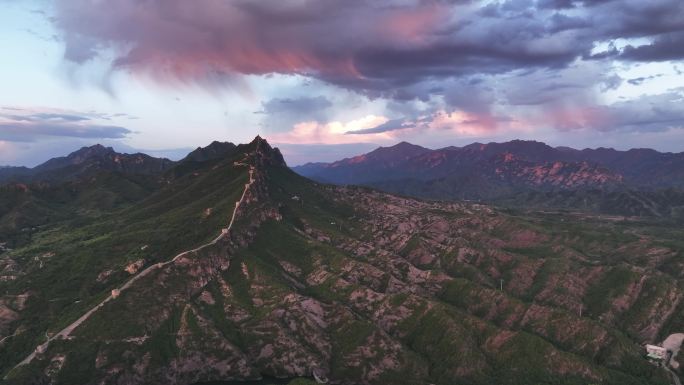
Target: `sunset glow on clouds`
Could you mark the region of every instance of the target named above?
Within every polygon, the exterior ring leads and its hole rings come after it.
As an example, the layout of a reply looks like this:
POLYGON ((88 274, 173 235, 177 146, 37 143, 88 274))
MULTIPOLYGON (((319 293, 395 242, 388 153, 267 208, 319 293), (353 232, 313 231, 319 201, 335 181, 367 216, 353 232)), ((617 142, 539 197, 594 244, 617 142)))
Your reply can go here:
POLYGON ((14 149, 9 142, 0 140, 0 151, 2 151, 2 153, 7 153, 7 155, 11 156, 15 155, 10 153, 13 151, 14 151, 14 149))
MULTIPOLYGON (((357 131, 376 127, 388 121, 386 117, 370 115, 358 119, 347 122, 336 121, 325 123, 321 123, 313 121, 303 122, 295 124, 291 131, 283 133, 267 136, 267 139, 277 143, 318 144, 337 144, 354 143, 360 141, 353 134, 357 131)), ((385 132, 384 133, 368 134, 366 138, 370 141, 376 140, 385 141, 392 138, 391 133, 385 132)))
MULTIPOLYGON (((487 116, 478 116, 459 111, 455 112, 437 111, 433 115, 421 117, 414 121, 405 120, 393 122, 386 117, 382 116, 369 115, 359 119, 346 122, 335 121, 326 123, 308 121, 295 124, 289 132, 268 135, 267 139, 277 143, 300 144, 346 144, 362 142, 372 142, 381 144, 394 143, 408 137, 418 137, 422 135, 449 134, 461 137, 474 138, 494 134, 499 130, 504 128, 487 116)), ((524 132, 529 131, 529 126, 510 123, 505 129, 512 131, 524 132)))
MULTIPOLYGON (((0 140, 7 141, 0 163, 33 163, 101 140, 119 148, 166 149, 191 148, 217 140, 244 142, 259 133, 277 143, 344 145, 350 156, 356 152, 351 144, 391 144, 404 139, 430 147, 465 144, 478 140, 537 139, 554 145, 635 147, 642 145, 637 134, 647 135, 651 144, 660 150, 683 151, 684 135, 684 4, 679 0, 616 0, 594 1, 518 0, 449 2, 438 0, 291 0, 275 2, 247 0, 118 0, 113 2, 89 0, 0 0, 0 48, 4 53, 0 107, 18 107, 28 111, 57 110, 91 118, 79 121, 36 120, 31 122, 0 118, 0 140), (114 115, 123 113, 137 116, 137 120, 114 115)), ((297 160, 307 158, 301 147, 297 160)))

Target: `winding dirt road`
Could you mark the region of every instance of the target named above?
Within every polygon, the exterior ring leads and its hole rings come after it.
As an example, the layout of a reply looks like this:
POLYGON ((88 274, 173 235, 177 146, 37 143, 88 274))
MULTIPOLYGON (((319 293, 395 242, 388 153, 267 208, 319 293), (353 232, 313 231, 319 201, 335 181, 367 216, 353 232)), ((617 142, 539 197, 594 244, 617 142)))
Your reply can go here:
MULTIPOLYGON (((194 249, 182 252, 169 261, 152 265, 148 267, 129 280, 118 289, 121 294, 133 284, 153 271, 173 263, 180 258, 184 256, 201 250, 209 246, 215 245, 218 241, 225 237, 232 228, 238 209, 243 202, 247 192, 254 182, 254 166, 249 166, 249 181, 245 185, 243 192, 240 198, 236 203, 231 219, 225 232, 222 230, 220 235, 210 242, 194 249)), ((51 341, 60 338, 66 338, 79 326, 108 302, 115 299, 111 294, 110 295, 79 318, 39 346, 28 356, 13 368, 13 370, 18 367, 29 363, 34 359, 37 353, 46 351, 51 341)), ((238 163, 235 165, 245 166, 249 165, 242 163, 238 163)))
POLYGON ((18 333, 15 332, 14 334, 10 335, 7 336, 1 339, 0 340, 0 346, 5 341, 10 338, 16 336, 18 333))
POLYGON ((665 366, 666 371, 668 371, 672 378, 673 385, 682 385, 678 375, 671 369, 667 366, 665 366))

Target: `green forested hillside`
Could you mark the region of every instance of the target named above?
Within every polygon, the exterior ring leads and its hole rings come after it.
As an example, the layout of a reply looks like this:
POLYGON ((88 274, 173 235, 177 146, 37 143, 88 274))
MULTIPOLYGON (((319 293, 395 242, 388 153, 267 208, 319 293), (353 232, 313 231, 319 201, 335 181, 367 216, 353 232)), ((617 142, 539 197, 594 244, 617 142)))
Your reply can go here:
POLYGON ((669 384, 667 373, 645 361, 642 343, 655 342, 683 328, 684 229, 657 221, 556 212, 504 211, 473 203, 428 202, 386 194, 366 188, 323 185, 296 175, 285 166, 279 153, 259 139, 230 156, 165 174, 159 187, 141 200, 92 218, 64 221, 38 228, 26 245, 0 255, 12 264, 16 277, 2 282, 3 306, 17 315, 0 331, 13 336, 0 344, 0 367, 8 383, 107 384, 188 384, 215 381, 257 380, 265 376, 286 379, 324 377, 335 383, 372 384, 669 384), (12 368, 45 341, 91 309, 88 319, 51 342, 24 365, 12 368), (133 277, 138 277, 100 307, 92 308, 133 277), (236 215, 228 234, 210 243, 230 221, 234 210, 236 215), (202 244, 170 263, 156 266, 202 244))

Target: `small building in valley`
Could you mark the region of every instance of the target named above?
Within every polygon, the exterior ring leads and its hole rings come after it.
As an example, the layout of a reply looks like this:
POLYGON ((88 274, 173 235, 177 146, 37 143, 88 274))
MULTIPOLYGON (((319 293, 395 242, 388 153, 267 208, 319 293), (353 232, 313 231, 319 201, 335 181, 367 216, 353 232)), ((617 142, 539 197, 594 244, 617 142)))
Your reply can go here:
POLYGON ((669 354, 668 350, 662 347, 654 345, 647 344, 646 346, 647 356, 649 359, 659 361, 665 361, 669 358, 669 354))
POLYGON ((118 289, 113 289, 111 292, 111 297, 114 299, 118 298, 120 294, 120 290, 118 289))

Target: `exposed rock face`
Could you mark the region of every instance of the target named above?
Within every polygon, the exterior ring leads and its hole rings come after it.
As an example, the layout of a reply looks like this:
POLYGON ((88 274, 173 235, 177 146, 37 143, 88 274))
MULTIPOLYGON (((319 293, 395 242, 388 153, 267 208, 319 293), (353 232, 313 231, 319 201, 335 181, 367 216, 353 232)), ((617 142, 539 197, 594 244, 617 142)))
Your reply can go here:
POLYGON ((6 300, 2 300, 0 303, 0 338, 4 337, 8 335, 9 329, 10 324, 18 319, 20 315, 16 311, 11 308, 6 304, 6 300))
POLYGON ((37 373, 40 381, 59 383, 71 373, 86 373, 94 384, 185 384, 204 381, 257 379, 266 375, 279 377, 322 376, 337 384, 467 384, 565 382, 623 384, 667 383, 667 376, 641 359, 640 343, 652 341, 682 314, 680 276, 674 276, 677 251, 635 226, 632 237, 604 222, 594 223, 551 221, 545 215, 524 217, 505 215, 485 205, 419 201, 360 188, 327 187, 300 178, 285 168, 281 154, 259 138, 242 148, 245 157, 234 159, 221 172, 234 173, 232 196, 245 196, 237 207, 232 199, 224 203, 236 208, 236 219, 227 235, 204 247, 187 253, 144 276, 99 309, 64 340, 53 343, 12 380, 21 383, 37 373), (665 255, 673 261, 665 266, 665 255))
POLYGON ((254 149, 248 154, 252 162, 249 164, 253 164, 257 169, 264 170, 265 167, 285 167, 287 166, 279 149, 275 148, 272 148, 268 142, 259 136, 258 136, 247 146, 254 149))
POLYGON ((124 270, 128 273, 132 275, 137 273, 144 265, 146 260, 140 259, 136 261, 127 265, 124 270))
MULTIPOLYGON (((613 149, 577 150, 566 148, 554 148, 540 142, 515 140, 510 142, 481 144, 477 143, 462 147, 449 147, 432 150, 404 143, 388 148, 380 148, 367 154, 330 163, 312 163, 293 168, 300 174, 326 183, 366 185, 401 194, 433 199, 483 199, 492 201, 511 200, 521 193, 539 193, 596 190, 604 192, 623 191, 651 191, 655 189, 684 188, 684 154, 661 153, 651 150, 618 151, 613 149)), ((620 198, 613 197, 607 201, 620 198)))
POLYGON ((502 179, 514 185, 518 184, 543 189, 558 189, 607 188, 616 187, 622 184, 624 180, 623 176, 606 168, 584 162, 566 162, 558 161, 539 165, 520 159, 509 153, 505 153, 500 158, 496 159, 494 173, 502 179))

